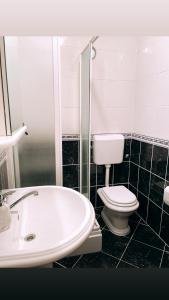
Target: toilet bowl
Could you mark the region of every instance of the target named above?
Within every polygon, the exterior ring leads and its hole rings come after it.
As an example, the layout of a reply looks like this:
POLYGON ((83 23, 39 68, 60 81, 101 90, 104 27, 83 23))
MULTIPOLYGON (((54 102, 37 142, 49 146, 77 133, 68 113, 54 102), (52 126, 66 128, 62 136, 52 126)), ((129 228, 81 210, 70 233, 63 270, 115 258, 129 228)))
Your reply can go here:
POLYGON ((128 224, 128 219, 130 215, 134 213, 137 209, 139 205, 139 203, 135 195, 124 186, 120 185, 121 186, 116 186, 99 188, 97 192, 105 205, 101 213, 103 219, 105 223, 111 232, 116 235, 120 236, 124 236, 130 233, 130 227, 128 224))

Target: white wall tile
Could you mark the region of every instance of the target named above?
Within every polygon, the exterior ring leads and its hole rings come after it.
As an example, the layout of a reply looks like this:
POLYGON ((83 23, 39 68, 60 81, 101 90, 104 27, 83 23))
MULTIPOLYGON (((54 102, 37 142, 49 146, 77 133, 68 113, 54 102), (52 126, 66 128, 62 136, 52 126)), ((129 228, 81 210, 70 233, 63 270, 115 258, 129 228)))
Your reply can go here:
POLYGON ((104 107, 133 107, 134 103, 135 91, 135 82, 131 81, 122 81, 102 80, 96 80, 96 79, 92 81, 92 105, 96 105, 97 106, 101 109, 104 107))
POLYGON ((95 79, 102 79, 123 80, 135 80, 136 76, 136 57, 137 57, 136 53, 131 52, 126 52, 122 50, 117 52, 113 51, 110 51, 98 50, 96 56, 97 57, 93 60, 92 71, 92 77, 95 79))
POLYGON ((110 108, 104 108, 100 110, 98 106, 95 106, 95 108, 93 108, 92 115, 91 129, 93 134, 100 133, 108 133, 127 132, 131 132, 133 129, 133 112, 134 111, 129 108, 122 108, 118 107, 110 108))
POLYGON ((169 139, 169 130, 168 132, 169 124, 169 57, 169 37, 144 37, 139 39, 138 60, 137 69, 138 75, 136 89, 135 107, 134 130, 138 133, 166 139, 169 139))
POLYGON ((63 76, 61 80, 61 92, 62 106, 65 107, 79 107, 79 98, 80 94, 79 87, 79 78, 77 77, 65 77, 63 76))
POLYGON ((79 108, 71 108, 65 107, 67 108, 62 108, 62 133, 65 134, 78 134, 79 132, 79 108))

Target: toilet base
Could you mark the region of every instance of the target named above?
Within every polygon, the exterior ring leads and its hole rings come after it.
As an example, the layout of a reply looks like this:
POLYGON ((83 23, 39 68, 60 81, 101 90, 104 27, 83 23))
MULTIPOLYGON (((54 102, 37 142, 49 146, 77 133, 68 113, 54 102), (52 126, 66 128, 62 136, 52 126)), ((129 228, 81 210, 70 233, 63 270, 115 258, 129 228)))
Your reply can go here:
POLYGON ((129 234, 130 232, 130 227, 128 224, 128 215, 124 216, 124 213, 123 216, 119 214, 113 214, 112 210, 111 210, 106 207, 104 207, 101 213, 101 215, 105 223, 109 229, 112 233, 118 236, 125 236, 129 234))

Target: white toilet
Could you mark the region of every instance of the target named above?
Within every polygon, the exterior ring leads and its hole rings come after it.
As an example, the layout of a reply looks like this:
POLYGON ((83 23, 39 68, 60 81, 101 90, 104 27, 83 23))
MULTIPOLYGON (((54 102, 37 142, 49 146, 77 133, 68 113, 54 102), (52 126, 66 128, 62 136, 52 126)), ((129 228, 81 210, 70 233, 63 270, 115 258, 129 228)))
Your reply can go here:
POLYGON ((105 182, 105 187, 99 188, 97 192, 105 205, 101 213, 104 221, 107 226, 112 233, 119 236, 124 236, 130 233, 130 227, 128 224, 128 218, 131 214, 137 210, 139 203, 135 195, 124 186, 113 186, 109 187, 109 173, 111 164, 117 164, 122 163, 123 159, 124 145, 124 136, 120 134, 105 134, 101 135, 94 135, 93 140, 93 159, 96 165, 105 165, 106 169, 105 182))

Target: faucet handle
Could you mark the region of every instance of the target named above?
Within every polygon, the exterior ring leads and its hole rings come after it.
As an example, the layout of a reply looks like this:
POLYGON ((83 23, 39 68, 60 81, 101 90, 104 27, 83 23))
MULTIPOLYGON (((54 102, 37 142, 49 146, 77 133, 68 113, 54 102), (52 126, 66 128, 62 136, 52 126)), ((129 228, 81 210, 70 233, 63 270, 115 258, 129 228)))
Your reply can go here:
POLYGON ((4 204, 6 199, 4 195, 2 194, 0 194, 0 207, 4 204))
POLYGON ((0 206, 1 206, 5 203, 8 196, 13 194, 14 192, 15 194, 15 190, 11 190, 13 191, 9 191, 5 193, 0 193, 0 206))

